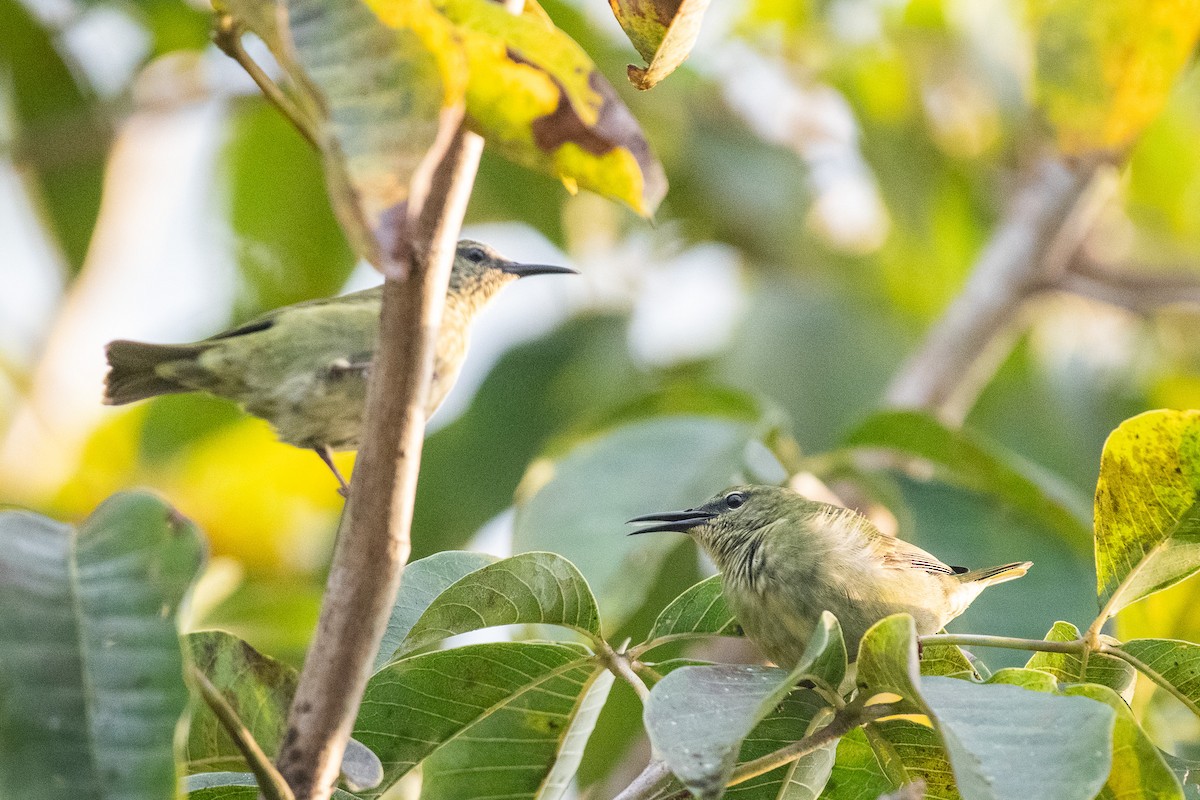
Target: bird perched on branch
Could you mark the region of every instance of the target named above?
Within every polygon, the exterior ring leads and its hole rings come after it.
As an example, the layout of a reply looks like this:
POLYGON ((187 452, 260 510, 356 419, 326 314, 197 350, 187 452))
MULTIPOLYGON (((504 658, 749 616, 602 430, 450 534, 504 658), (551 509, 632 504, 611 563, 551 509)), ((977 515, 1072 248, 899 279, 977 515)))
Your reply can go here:
POLYGON ((869 520, 851 510, 807 499, 787 488, 749 484, 724 491, 694 509, 648 514, 629 521, 655 523, 632 534, 674 530, 691 535, 720 568, 724 597, 745 632, 775 664, 789 668, 797 663, 822 612, 828 610, 839 619, 851 661, 856 658, 859 641, 870 626, 888 615, 904 612, 913 616, 919 635, 932 634, 963 612, 986 587, 1023 576, 1032 562, 1019 562, 978 570, 949 566, 915 545, 881 533, 869 520))
MULTIPOLYGON (((366 376, 377 344, 382 286, 341 296, 301 303, 273 310, 238 327, 192 344, 154 344, 123 340, 110 342, 106 350, 109 364, 104 401, 114 406, 166 394, 200 391, 233 400, 250 413, 270 422, 283 442, 316 451, 337 477, 343 495, 348 487, 332 460, 331 451, 358 449, 366 395, 366 376)), ((456 380, 466 354, 470 327, 477 313, 506 285, 524 276, 576 272, 566 267, 516 263, 503 257, 486 245, 465 239, 458 244, 447 293, 442 325, 436 344, 434 372, 426 411, 429 416, 439 407, 456 380)))

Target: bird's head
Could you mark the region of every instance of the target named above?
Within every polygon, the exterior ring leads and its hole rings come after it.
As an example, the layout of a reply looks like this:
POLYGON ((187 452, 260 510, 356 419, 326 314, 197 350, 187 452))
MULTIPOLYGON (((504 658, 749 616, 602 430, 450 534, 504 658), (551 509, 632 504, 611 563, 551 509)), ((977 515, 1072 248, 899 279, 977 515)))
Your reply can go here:
POLYGON ((699 506, 681 511, 658 512, 637 517, 628 522, 652 524, 634 531, 630 535, 667 531, 686 533, 694 538, 712 557, 723 571, 744 559, 748 547, 757 547, 763 537, 780 528, 775 523, 790 517, 798 517, 810 512, 817 504, 784 487, 765 485, 741 485, 732 487, 715 495, 699 506))
POLYGON ((504 257, 488 245, 476 241, 463 239, 458 243, 449 285, 450 294, 460 300, 464 300, 476 308, 481 307, 505 285, 522 277, 545 274, 576 274, 575 270, 560 266, 518 263, 504 257))

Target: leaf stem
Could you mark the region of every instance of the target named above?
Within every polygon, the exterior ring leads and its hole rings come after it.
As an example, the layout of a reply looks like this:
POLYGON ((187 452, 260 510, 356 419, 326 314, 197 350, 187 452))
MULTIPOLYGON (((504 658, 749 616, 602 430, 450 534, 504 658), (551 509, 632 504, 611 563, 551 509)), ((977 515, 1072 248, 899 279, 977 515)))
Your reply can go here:
POLYGON ((1088 643, 1083 639, 1064 642, 985 635, 959 634, 934 634, 919 637, 920 645, 946 645, 992 647, 996 648, 1061 653, 1081 653, 1088 649, 1088 643))
POLYGON ((243 46, 241 40, 243 29, 236 19, 230 14, 222 14, 217 16, 214 22, 212 38, 217 47, 228 56, 236 61, 249 75, 265 96, 294 126, 301 135, 315 150, 321 150, 315 124, 282 90, 262 69, 250 56, 243 46))
POLYGON ((247 762, 256 779, 259 791, 266 800, 294 800, 293 792, 266 754, 240 719, 236 711, 221 692, 201 670, 193 666, 190 674, 202 697, 231 738, 247 762))

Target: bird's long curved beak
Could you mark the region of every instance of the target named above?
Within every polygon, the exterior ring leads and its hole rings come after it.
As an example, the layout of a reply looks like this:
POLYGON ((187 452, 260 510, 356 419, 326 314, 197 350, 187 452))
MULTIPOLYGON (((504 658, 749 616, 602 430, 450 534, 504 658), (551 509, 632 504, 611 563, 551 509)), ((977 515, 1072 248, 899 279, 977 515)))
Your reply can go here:
POLYGON ((567 267, 554 265, 532 264, 525 264, 514 262, 508 262, 500 267, 503 272, 514 275, 520 278, 536 275, 553 274, 578 274, 577 270, 567 267))
POLYGON ((689 509, 683 511, 654 513, 636 517, 627 521, 629 523, 656 522, 657 524, 631 531, 628 535, 636 535, 653 532, 667 531, 674 532, 685 532, 709 521, 716 515, 712 512, 703 511, 698 509, 689 509))

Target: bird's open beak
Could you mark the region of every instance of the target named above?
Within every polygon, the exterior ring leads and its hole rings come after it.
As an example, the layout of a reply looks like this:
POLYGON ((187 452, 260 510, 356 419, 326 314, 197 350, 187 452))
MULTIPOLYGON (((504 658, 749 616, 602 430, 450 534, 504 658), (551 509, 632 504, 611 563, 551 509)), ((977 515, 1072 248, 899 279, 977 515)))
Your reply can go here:
POLYGON ((579 274, 576 270, 566 267, 553 265, 533 264, 525 264, 514 262, 508 262, 500 267, 503 272, 522 278, 534 275, 555 274, 579 274))
POLYGON ((716 515, 712 512, 703 511, 698 509, 689 509, 684 511, 670 512, 661 512, 644 515, 628 520, 628 523, 655 522, 659 523, 633 531, 628 535, 636 535, 653 532, 667 531, 676 532, 685 532, 709 521, 716 515))

